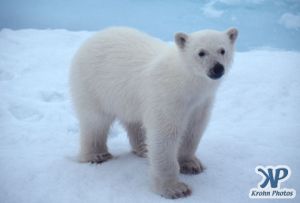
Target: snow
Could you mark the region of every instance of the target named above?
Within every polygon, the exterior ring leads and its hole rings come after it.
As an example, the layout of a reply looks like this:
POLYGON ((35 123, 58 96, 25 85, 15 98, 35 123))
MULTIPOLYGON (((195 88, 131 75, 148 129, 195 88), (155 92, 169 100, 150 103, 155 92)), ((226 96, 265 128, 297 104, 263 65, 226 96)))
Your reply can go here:
POLYGON ((279 23, 285 26, 286 28, 291 29, 299 29, 300 27, 300 15, 295 15, 290 13, 287 13, 283 14, 279 20, 279 23))
MULTIPOLYGON (((0 35, 0 201, 8 203, 30 202, 74 202, 173 202, 164 199, 150 191, 147 159, 139 158, 131 154, 126 134, 117 122, 112 129, 109 139, 109 149, 116 158, 100 165, 78 163, 73 160, 78 151, 78 123, 72 110, 68 89, 68 70, 71 58, 78 47, 92 32, 74 32, 63 30, 36 30, 30 29, 14 31, 9 29, 1 29, 0 35)), ((211 121, 197 152, 207 169, 200 175, 192 176, 180 175, 180 178, 192 187, 194 193, 188 198, 177 200, 177 202, 254 202, 248 198, 249 190, 257 185, 261 177, 254 172, 256 165, 274 165, 287 164, 293 172, 290 179, 282 185, 300 191, 300 156, 299 152, 300 140, 299 106, 300 102, 300 52, 265 49, 237 53, 232 70, 220 88, 211 121)), ((298 196, 289 202, 297 202, 298 196)))
POLYGON ((222 16, 223 12, 222 10, 217 10, 214 6, 215 2, 209 2, 203 6, 203 12, 204 16, 211 18, 218 18, 222 16))
POLYGON ((178 0, 174 4, 174 0, 155 1, 139 0, 111 0, 107 1, 89 0, 84 1, 80 0, 65 1, 59 0, 44 1, 28 0, 24 1, 16 0, 2 0, 0 3, 0 28, 21 29, 33 28, 40 29, 64 29, 76 31, 81 30, 86 30, 93 31, 100 30, 106 27, 119 25, 133 27, 137 28, 167 41, 173 40, 173 33, 180 31, 190 32, 198 30, 210 28, 220 30, 224 30, 230 27, 238 27, 240 32, 239 41, 236 48, 240 51, 249 51, 262 46, 281 48, 279 49, 300 51, 300 29, 291 29, 286 27, 286 23, 295 27, 295 23, 299 26, 299 20, 295 20, 295 16, 299 16, 300 6, 300 0, 282 0, 278 1, 270 0, 178 0), (284 24, 280 23, 280 18, 287 13, 295 15, 284 20, 284 24))
POLYGON ((260 4, 266 1, 267 0, 219 0, 220 2, 231 5, 242 4, 246 4, 244 3, 251 4, 260 4))

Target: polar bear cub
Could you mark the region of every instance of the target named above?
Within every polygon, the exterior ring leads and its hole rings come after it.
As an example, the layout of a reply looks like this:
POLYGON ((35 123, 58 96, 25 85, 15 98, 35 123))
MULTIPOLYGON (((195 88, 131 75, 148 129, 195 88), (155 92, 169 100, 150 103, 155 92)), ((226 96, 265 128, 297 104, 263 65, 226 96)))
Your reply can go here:
POLYGON ((190 195, 192 190, 178 179, 178 173, 191 174, 197 174, 202 171, 203 167, 195 154, 198 144, 208 122, 216 90, 220 83, 223 75, 228 72, 233 58, 234 46, 238 33, 237 29, 231 28, 224 32, 212 30, 205 30, 187 34, 179 32, 175 34, 175 44, 170 44, 131 28, 121 27, 113 27, 99 32, 87 40, 78 51, 73 60, 70 75, 71 94, 80 125, 80 153, 79 158, 81 162, 101 163, 113 157, 108 151, 106 143, 109 129, 114 120, 118 119, 126 128, 133 153, 143 157, 147 154, 150 164, 150 171, 153 189, 157 193, 167 198, 178 198, 190 195))

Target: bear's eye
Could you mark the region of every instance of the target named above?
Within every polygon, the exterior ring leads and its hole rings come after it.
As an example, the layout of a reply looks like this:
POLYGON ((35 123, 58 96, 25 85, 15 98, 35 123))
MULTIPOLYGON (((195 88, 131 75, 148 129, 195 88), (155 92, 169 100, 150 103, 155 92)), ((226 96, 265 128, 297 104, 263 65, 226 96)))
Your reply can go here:
POLYGON ((207 54, 203 51, 200 51, 198 55, 201 57, 203 57, 207 54))
POLYGON ((224 48, 220 49, 220 54, 223 55, 225 54, 225 50, 223 49, 224 48))

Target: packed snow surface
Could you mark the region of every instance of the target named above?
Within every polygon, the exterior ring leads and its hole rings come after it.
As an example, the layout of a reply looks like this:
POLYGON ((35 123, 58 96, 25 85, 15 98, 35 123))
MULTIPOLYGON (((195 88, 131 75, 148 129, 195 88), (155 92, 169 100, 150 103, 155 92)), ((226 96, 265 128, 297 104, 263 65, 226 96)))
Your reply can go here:
MULTIPOLYGON (((0 33, 0 202, 11 203, 29 202, 44 203, 70 202, 74 203, 85 202, 172 202, 152 193, 149 186, 148 165, 147 159, 138 158, 131 153, 126 134, 118 122, 112 127, 109 139, 109 149, 116 158, 100 165, 78 163, 74 160, 79 148, 79 134, 78 123, 72 110, 69 93, 68 78, 69 67, 72 56, 81 43, 93 33, 89 32, 73 32, 62 30, 24 30, 14 31, 4 28, 0 33)), ((263 49, 244 52, 238 52, 231 71, 219 89, 211 121, 198 149, 197 154, 207 168, 202 174, 193 176, 181 175, 179 177, 192 187, 194 193, 190 197, 178 200, 175 202, 254 202, 248 198, 249 190, 257 185, 262 178, 253 171, 257 165, 288 165, 292 171, 292 175, 282 186, 300 191, 300 106, 300 53, 270 49, 263 49)), ((299 202, 298 196, 289 202, 299 202)), ((281 22, 286 22, 287 15, 281 22)))

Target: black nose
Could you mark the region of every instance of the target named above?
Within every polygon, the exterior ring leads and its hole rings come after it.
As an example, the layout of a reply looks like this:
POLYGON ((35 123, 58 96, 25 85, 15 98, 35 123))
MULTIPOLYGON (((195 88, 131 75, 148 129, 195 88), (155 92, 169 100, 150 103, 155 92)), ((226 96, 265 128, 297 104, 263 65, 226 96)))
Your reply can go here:
POLYGON ((213 67, 209 70, 208 75, 211 79, 218 79, 222 77, 224 73, 224 66, 222 64, 218 63, 216 63, 214 67, 213 67))

